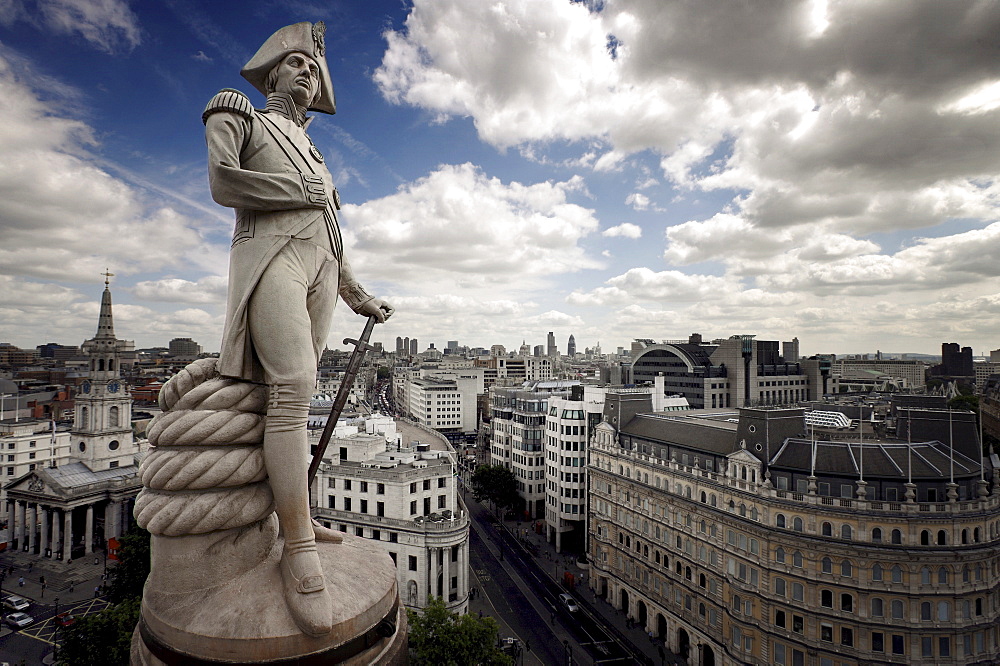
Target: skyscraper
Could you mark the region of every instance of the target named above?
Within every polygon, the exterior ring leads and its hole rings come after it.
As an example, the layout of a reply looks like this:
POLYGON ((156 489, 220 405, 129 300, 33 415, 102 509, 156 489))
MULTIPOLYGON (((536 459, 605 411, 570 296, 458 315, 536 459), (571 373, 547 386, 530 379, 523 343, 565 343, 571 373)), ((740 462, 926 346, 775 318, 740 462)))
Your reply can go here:
POLYGON ((401 336, 397 336, 396 341, 396 353, 400 353, 405 351, 403 345, 403 339, 401 336))
POLYGON ((415 337, 409 341, 410 355, 418 355, 418 341, 415 337))
POLYGON ((547 338, 547 356, 554 356, 558 355, 558 350, 556 344, 555 337, 554 333, 550 331, 547 338))
POLYGON ((574 336, 571 334, 569 337, 567 347, 567 355, 571 357, 575 356, 576 352, 576 344, 574 336))

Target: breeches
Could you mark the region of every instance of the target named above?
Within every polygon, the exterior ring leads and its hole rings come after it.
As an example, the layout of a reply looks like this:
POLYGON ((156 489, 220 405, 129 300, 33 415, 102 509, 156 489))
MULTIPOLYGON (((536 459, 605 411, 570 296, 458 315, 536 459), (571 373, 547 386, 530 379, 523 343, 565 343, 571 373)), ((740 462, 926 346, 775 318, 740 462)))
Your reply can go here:
POLYGON ((275 256, 263 273, 248 303, 247 318, 250 337, 254 352, 264 371, 265 380, 270 386, 266 432, 288 432, 299 429, 305 430, 310 400, 314 389, 318 359, 327 337, 333 312, 338 298, 340 264, 330 252, 310 242, 292 238, 275 256))

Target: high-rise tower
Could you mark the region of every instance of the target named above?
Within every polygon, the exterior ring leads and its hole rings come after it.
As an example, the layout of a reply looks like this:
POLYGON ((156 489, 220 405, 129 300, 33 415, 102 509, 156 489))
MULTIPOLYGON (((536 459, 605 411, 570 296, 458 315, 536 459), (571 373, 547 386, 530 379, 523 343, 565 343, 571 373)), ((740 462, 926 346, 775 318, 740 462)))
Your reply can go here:
POLYGON ((575 356, 576 352, 576 344, 574 336, 571 334, 569 337, 567 347, 567 355, 571 357, 575 356))

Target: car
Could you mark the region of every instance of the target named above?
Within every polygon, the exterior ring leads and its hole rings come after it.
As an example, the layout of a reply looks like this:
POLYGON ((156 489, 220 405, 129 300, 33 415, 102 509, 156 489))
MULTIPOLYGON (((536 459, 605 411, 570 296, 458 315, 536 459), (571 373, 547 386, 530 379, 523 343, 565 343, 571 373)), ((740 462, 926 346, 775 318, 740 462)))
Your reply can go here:
POLYGON ((55 619, 58 624, 63 627, 68 627, 75 623, 77 618, 70 613, 64 612, 57 615, 55 619))
POLYGON ((34 623, 34 619, 26 614, 20 612, 16 612, 7 615, 4 619, 7 624, 16 629, 28 626, 34 623))
POLYGON ((30 602, 22 597, 12 594, 8 594, 3 596, 3 607, 8 610, 20 612, 26 611, 30 606, 30 602))
POLYGON ((574 613, 578 611, 579 607, 576 602, 574 598, 569 594, 564 593, 559 596, 560 601, 567 611, 574 613))

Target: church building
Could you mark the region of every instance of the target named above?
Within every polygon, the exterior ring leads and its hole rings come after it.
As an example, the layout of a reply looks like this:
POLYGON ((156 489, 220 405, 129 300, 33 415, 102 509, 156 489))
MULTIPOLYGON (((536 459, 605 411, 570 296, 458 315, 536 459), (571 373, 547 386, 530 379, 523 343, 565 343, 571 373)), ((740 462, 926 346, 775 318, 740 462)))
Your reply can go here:
MULTIPOLYGON (((124 341, 115 338, 109 284, 106 278, 96 336, 84 343, 83 348, 89 356, 88 376, 75 400, 74 423, 69 433, 57 433, 69 444, 53 448, 54 454, 28 472, 4 486, 8 529, 8 547, 64 561, 115 548, 116 541, 131 524, 134 499, 141 488, 138 466, 146 446, 146 440, 135 440, 132 427, 132 399, 121 375, 120 359, 124 341)), ((0 440, 17 435, 6 430, 30 427, 30 423, 0 423, 0 440)))

